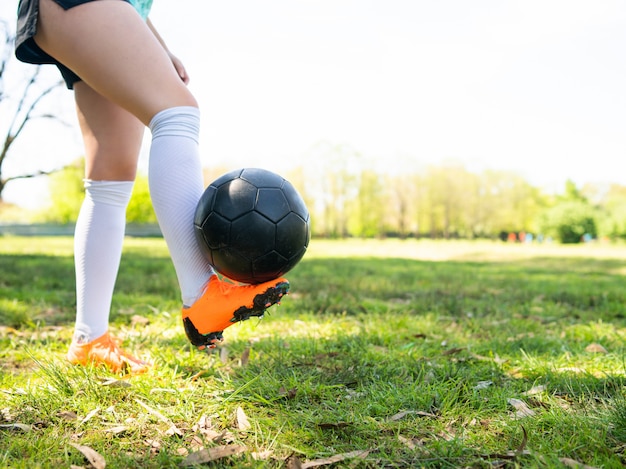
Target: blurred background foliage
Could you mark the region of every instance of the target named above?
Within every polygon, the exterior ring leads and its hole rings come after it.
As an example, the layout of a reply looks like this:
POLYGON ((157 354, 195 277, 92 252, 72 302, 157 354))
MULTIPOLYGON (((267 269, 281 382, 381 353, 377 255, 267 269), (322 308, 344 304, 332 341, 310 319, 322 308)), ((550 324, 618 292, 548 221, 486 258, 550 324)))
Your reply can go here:
MULTIPOLYGON (((290 180, 302 195, 310 210, 313 236, 331 238, 358 237, 383 237, 450 239, 498 239, 521 242, 553 240, 562 243, 575 243, 599 239, 626 240, 626 186, 590 184, 580 187, 568 180, 559 193, 549 193, 531 184, 523 177, 515 173, 493 170, 473 172, 458 164, 450 163, 422 167, 376 170, 355 151, 348 147, 325 144, 315 148, 305 163, 280 173, 290 180)), ((54 223, 71 223, 76 219, 83 195, 82 177, 84 161, 79 161, 50 176, 50 205, 32 216, 30 221, 54 223)), ((146 174, 139 174, 127 213, 128 223, 157 223, 151 204, 146 174)), ((206 185, 224 172, 234 169, 227 167, 205 168, 206 185)))

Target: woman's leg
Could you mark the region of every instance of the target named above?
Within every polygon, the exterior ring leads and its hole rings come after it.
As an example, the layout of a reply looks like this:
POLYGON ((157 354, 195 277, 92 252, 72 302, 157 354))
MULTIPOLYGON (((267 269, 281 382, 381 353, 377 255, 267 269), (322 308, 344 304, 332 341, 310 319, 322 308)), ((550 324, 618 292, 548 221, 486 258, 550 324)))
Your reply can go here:
POLYGON ((97 93, 82 81, 74 84, 78 118, 85 146, 85 197, 77 220, 74 241, 77 305, 76 321, 73 340, 67 357, 73 363, 102 362, 117 371, 127 367, 134 372, 144 371, 147 364, 121 351, 108 337, 109 317, 113 292, 119 268, 125 231, 126 208, 131 195, 144 128, 143 124, 134 116, 97 93))

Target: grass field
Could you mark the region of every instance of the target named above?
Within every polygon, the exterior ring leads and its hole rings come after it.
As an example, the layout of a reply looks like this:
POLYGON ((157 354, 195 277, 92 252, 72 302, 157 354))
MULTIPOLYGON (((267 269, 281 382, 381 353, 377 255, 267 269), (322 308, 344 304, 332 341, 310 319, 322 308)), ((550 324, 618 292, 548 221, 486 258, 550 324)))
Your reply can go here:
POLYGON ((588 467, 617 468, 626 465, 626 248, 601 244, 580 246, 528 245, 481 242, 378 241, 314 241, 303 261, 289 275, 293 293, 261 321, 253 320, 228 328, 224 347, 209 355, 189 347, 180 322, 176 279, 162 239, 127 239, 112 314, 112 329, 127 348, 157 363, 155 368, 143 376, 123 378, 100 369, 66 366, 63 357, 71 335, 75 303, 71 238, 0 237, 0 467, 81 467, 142 468, 181 467, 202 464, 209 467, 433 467, 588 467))

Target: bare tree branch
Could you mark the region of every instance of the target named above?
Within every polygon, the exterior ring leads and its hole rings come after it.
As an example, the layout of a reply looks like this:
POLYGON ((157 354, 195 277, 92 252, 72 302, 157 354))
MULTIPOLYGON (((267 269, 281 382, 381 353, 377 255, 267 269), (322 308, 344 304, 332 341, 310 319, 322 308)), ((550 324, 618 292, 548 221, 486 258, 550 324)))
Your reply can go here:
POLYGON ((45 170, 40 170, 27 174, 12 176, 6 178, 2 180, 2 184, 6 185, 6 183, 13 180, 24 179, 32 178, 52 174, 63 170, 66 167, 60 167, 55 169, 44 171, 45 170))
POLYGON ((27 122, 32 119, 32 112, 42 99, 61 85, 61 81, 59 81, 50 86, 43 91, 31 102, 26 111, 22 115, 22 110, 30 93, 29 94, 30 89, 37 81, 38 76, 41 68, 37 67, 31 78, 25 88, 14 115, 6 135, 4 148, 0 156, 0 166, 10 146, 23 130, 27 122), (19 123, 16 129, 16 123, 19 123), (20 115, 22 116, 20 121, 20 115))
MULTIPOLYGON (((14 101, 12 97, 10 102, 16 102, 16 107, 11 106, 12 111, 10 120, 0 148, 0 202, 2 198, 2 192, 8 182, 14 180, 32 178, 53 173, 61 169, 45 171, 41 170, 19 175, 2 178, 2 168, 12 146, 25 129, 28 122, 38 119, 47 119, 54 120, 66 126, 71 125, 52 113, 44 110, 40 113, 35 112, 45 98, 62 84, 61 80, 49 85, 42 90, 38 90, 38 86, 42 81, 40 75, 40 66, 35 66, 29 77, 19 88, 19 97, 14 101)), ((6 21, 0 21, 0 25, 4 26, 4 48, 0 55, 0 104, 6 103, 9 98, 5 92, 7 66, 13 58, 13 51, 15 36, 10 33, 6 21)))

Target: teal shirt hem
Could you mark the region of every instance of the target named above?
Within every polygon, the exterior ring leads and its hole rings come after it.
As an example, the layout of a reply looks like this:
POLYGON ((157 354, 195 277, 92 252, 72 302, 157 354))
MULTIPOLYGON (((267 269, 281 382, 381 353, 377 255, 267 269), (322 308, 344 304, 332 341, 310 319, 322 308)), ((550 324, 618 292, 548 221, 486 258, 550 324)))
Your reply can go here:
POLYGON ((128 0, 129 2, 136 10, 145 21, 147 19, 150 12, 153 0, 128 0))

